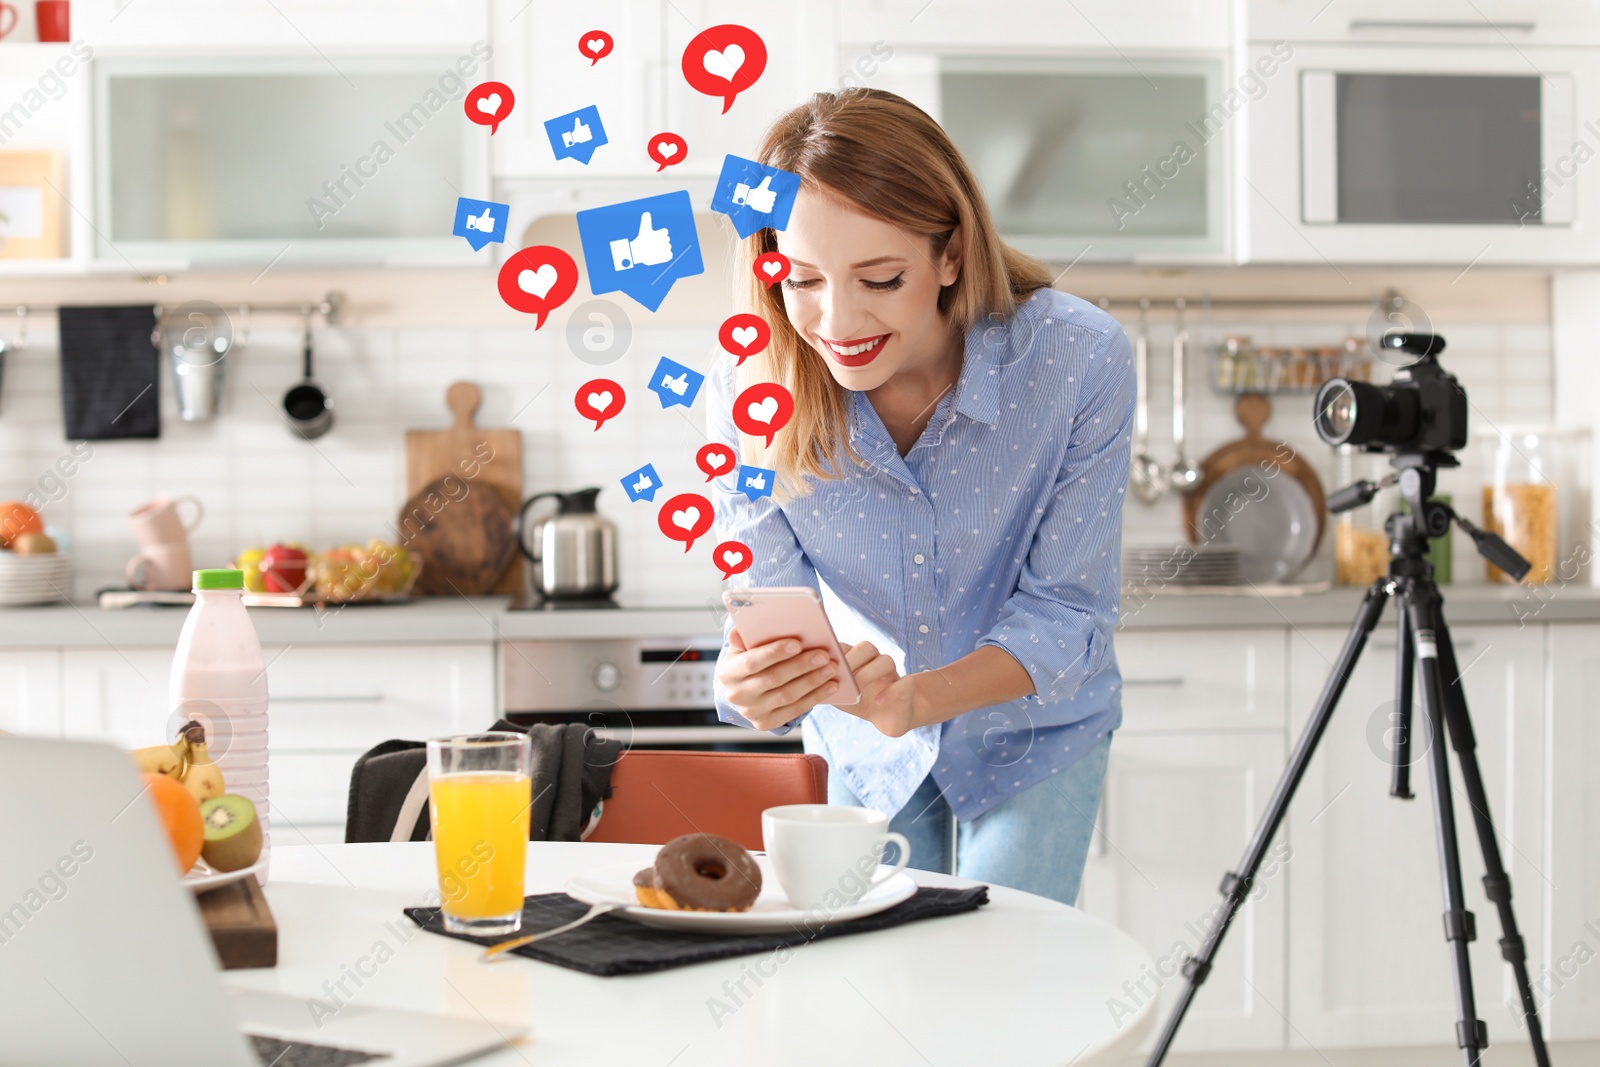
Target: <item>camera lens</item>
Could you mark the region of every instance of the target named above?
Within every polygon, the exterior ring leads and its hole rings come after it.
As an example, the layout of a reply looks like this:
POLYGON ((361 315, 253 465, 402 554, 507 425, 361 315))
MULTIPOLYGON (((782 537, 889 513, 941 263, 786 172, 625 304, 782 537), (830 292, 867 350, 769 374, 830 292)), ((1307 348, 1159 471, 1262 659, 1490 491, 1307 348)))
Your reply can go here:
POLYGON ((1330 445, 1350 444, 1360 446, 1376 442, 1381 447, 1404 447, 1416 437, 1419 427, 1418 399, 1414 390, 1334 378, 1328 380, 1317 393, 1315 409, 1315 427, 1320 437, 1330 445))

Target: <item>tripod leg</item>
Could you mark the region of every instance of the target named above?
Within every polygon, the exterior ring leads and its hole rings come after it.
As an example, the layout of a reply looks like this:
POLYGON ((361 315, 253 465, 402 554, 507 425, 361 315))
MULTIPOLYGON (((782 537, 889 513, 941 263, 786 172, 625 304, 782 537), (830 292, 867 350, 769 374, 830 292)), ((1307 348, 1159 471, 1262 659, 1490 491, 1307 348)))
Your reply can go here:
POLYGON ((1226 873, 1219 888, 1225 899, 1225 907, 1211 927, 1197 955, 1187 958, 1182 969, 1186 982, 1147 1061, 1147 1067, 1160 1067, 1194 996, 1208 976, 1221 941, 1251 889, 1256 874, 1366 642, 1381 614, 1390 592, 1389 577, 1380 578, 1368 588, 1351 629, 1300 738, 1237 869, 1226 873))
POLYGON ((1440 671, 1447 681, 1444 690, 1444 709, 1451 745, 1456 751, 1465 791, 1471 808, 1485 866, 1484 884, 1487 897, 1496 907, 1503 935, 1500 944, 1502 956, 1512 968, 1536 1063, 1540 1067, 1549 1067, 1550 1063, 1527 969, 1525 948, 1514 915, 1510 878, 1504 867, 1475 750, 1476 744, 1452 642, 1441 611, 1437 619, 1437 638, 1440 671))
POLYGON ((1410 766, 1413 758, 1411 741, 1413 724, 1412 685, 1414 674, 1414 653, 1408 616, 1403 610, 1396 613, 1397 627, 1395 702, 1394 720, 1397 726, 1393 754, 1391 796, 1402 799, 1413 799, 1414 795, 1410 787, 1410 766))
POLYGON ((1411 623, 1418 669, 1421 679, 1422 709, 1428 721, 1433 741, 1428 752, 1436 838, 1446 909, 1444 916, 1446 938, 1453 952, 1458 1010, 1457 1036, 1467 1067, 1476 1067, 1487 1044, 1487 1029, 1476 1013, 1468 947, 1475 936, 1474 916, 1465 906, 1447 754, 1443 741, 1445 726, 1445 685, 1441 673, 1438 648, 1439 594, 1430 584, 1407 579, 1398 593, 1411 623))

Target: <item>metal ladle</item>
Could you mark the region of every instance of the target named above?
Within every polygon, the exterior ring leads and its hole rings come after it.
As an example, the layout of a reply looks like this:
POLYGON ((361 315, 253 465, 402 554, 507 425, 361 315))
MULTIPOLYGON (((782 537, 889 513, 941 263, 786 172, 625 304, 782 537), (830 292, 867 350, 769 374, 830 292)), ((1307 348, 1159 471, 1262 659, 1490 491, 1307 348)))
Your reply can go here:
POLYGON ((1168 485, 1176 492, 1186 494, 1193 492, 1200 484, 1202 472, 1189 461, 1186 449, 1185 426, 1186 393, 1185 376, 1186 349, 1189 336, 1184 320, 1185 299, 1180 297, 1175 300, 1176 318, 1176 330, 1173 342, 1172 395, 1172 424, 1176 459, 1167 471, 1168 485))
POLYGON ((1140 298, 1139 328, 1134 343, 1136 382, 1136 408, 1129 481, 1136 497, 1143 503, 1150 504, 1158 500, 1167 488, 1161 464, 1149 454, 1148 340, 1147 317, 1150 302, 1148 298, 1140 298))

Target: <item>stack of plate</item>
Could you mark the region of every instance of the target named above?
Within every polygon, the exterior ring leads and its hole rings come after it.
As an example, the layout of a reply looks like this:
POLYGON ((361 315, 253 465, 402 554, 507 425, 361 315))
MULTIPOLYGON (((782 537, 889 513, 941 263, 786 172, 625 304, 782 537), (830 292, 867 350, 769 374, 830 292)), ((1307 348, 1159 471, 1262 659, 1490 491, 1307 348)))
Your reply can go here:
POLYGON ((22 555, 7 551, 0 551, 0 606, 8 606, 57 602, 69 599, 71 588, 71 561, 69 556, 61 553, 22 555))
POLYGON ((1244 580, 1241 548, 1232 545, 1212 544, 1196 546, 1164 544, 1160 545, 1131 547, 1125 551, 1123 578, 1125 584, 1154 588, 1164 585, 1179 586, 1217 586, 1241 584, 1244 580))

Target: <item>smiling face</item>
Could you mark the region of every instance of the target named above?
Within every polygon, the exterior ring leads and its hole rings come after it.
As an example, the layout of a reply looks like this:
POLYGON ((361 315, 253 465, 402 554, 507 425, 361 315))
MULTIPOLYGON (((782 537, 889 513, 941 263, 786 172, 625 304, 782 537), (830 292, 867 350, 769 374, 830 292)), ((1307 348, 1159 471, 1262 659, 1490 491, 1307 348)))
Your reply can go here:
POLYGON ((792 271, 783 284, 785 309, 789 320, 844 389, 869 392, 901 373, 924 373, 937 367, 950 351, 950 321, 937 310, 940 289, 955 282, 960 270, 959 242, 953 239, 939 258, 931 258, 930 239, 904 230, 808 183, 801 187, 787 227, 777 235, 779 250, 791 260, 792 271))

